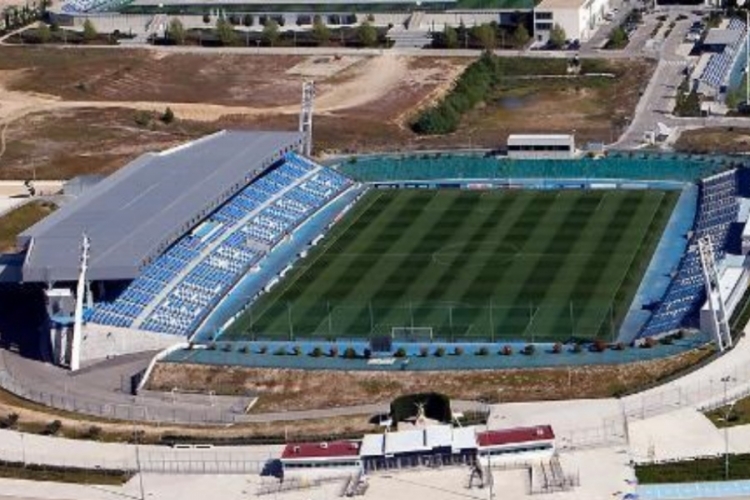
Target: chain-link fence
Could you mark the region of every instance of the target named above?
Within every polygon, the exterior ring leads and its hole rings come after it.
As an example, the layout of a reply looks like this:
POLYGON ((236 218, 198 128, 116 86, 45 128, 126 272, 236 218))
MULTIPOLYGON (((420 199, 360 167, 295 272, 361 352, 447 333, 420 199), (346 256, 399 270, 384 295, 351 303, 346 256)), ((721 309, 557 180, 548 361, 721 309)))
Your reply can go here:
POLYGON ((638 419, 647 418, 685 407, 695 407, 705 411, 723 406, 743 397, 750 395, 750 366, 739 365, 724 371, 722 377, 702 379, 689 385, 677 384, 670 388, 662 388, 639 395, 623 398, 623 411, 629 418, 638 419))
POLYGON ((59 394, 31 388, 14 378, 6 370, 0 370, 0 388, 27 400, 57 409, 115 420, 184 424, 193 425, 228 424, 242 422, 246 407, 251 403, 252 398, 217 396, 213 394, 183 394, 176 391, 164 394, 151 394, 132 397, 132 401, 128 402, 123 399, 121 403, 99 402, 69 394, 59 394))

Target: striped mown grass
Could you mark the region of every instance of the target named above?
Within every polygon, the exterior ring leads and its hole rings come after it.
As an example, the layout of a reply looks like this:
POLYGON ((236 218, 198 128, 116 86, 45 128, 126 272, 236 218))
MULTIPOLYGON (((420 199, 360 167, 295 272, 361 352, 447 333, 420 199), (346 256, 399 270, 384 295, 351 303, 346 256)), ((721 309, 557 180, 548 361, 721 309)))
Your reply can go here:
POLYGON ((533 191, 384 190, 370 192, 304 261, 269 293, 262 297, 224 335, 224 339, 360 337, 391 333, 391 328, 408 326, 431 327, 435 336, 448 340, 498 340, 555 341, 576 338, 612 338, 629 305, 678 196, 679 192, 644 190, 533 191))

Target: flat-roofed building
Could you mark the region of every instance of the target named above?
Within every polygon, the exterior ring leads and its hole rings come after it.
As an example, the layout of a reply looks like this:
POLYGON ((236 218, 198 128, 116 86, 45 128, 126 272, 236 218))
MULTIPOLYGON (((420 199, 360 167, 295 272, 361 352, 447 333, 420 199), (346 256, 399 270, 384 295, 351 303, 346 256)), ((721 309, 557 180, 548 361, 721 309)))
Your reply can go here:
POLYGON ((569 159, 575 156, 575 141, 573 135, 563 134, 512 134, 508 137, 507 146, 508 157, 519 159, 569 159))
POLYGON ((280 459, 284 468, 285 472, 297 469, 332 468, 341 469, 361 470, 362 465, 359 455, 360 443, 353 441, 334 441, 332 442, 304 443, 295 443, 287 444, 280 459))
POLYGON ((493 463, 510 461, 515 462, 531 460, 542 460, 551 458, 555 450, 555 435, 551 426, 547 425, 487 431, 477 433, 477 459, 485 461, 488 457, 493 463))
POLYGON ((551 30, 556 24, 561 26, 569 40, 578 40, 582 42, 589 40, 593 35, 608 9, 609 0, 542 0, 534 11, 534 34, 537 42, 545 42, 549 40, 551 30))

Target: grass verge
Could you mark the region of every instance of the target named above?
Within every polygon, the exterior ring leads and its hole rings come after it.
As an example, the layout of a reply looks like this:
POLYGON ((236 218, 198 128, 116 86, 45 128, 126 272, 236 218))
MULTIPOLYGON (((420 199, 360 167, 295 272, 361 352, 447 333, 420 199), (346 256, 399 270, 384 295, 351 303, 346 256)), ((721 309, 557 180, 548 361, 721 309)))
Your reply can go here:
POLYGON ((16 250, 16 238, 18 234, 39 221, 51 213, 57 208, 54 204, 44 201, 33 201, 25 204, 13 210, 0 218, 0 252, 11 252, 16 250))
POLYGON ((133 472, 121 470, 95 469, 88 469, 32 464, 25 464, 17 462, 0 461, 0 477, 12 479, 66 483, 104 485, 121 486, 133 477, 133 472))
POLYGON ((636 475, 640 484, 680 483, 695 482, 750 479, 750 454, 729 455, 729 476, 725 478, 725 461, 723 456, 705 458, 675 462, 643 465, 637 465, 635 469, 636 475))

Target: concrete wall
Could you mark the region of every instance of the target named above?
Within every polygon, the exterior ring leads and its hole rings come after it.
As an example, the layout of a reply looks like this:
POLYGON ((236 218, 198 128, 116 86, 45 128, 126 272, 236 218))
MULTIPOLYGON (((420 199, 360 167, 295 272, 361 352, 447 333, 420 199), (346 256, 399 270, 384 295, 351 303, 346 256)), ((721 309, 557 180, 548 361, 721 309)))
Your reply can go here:
POLYGON ((90 323, 83 326, 81 353, 81 364, 90 364, 99 360, 130 353, 165 349, 176 344, 185 343, 185 337, 163 334, 148 331, 108 326, 90 323))

